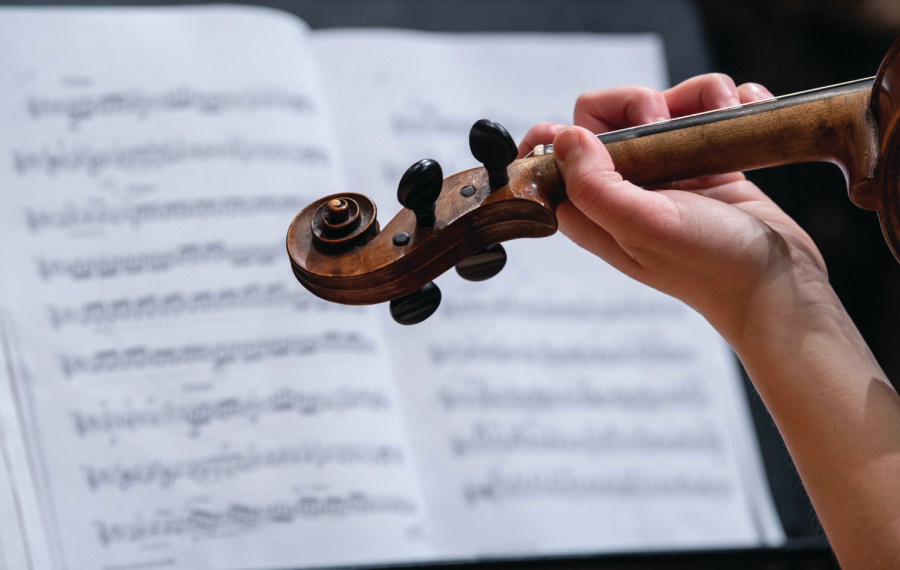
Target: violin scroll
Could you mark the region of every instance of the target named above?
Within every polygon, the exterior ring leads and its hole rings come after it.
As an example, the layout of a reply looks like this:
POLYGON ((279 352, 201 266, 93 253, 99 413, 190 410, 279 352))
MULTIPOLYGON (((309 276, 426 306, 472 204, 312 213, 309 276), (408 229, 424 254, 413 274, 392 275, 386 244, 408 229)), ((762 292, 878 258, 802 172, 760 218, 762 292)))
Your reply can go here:
POLYGON ((441 165, 430 159, 419 161, 409 168, 400 181, 397 198, 405 208, 379 232, 375 204, 363 195, 352 193, 325 197, 304 208, 295 218, 288 231, 287 248, 295 276, 310 291, 323 299, 346 304, 372 304, 391 301, 390 314, 401 324, 417 324, 435 312, 442 298, 434 279, 455 266, 461 277, 475 282, 493 277, 506 265, 506 252, 498 243, 512 239, 549 236, 557 231, 556 208, 565 197, 564 185, 552 156, 515 161, 516 145, 504 127, 483 119, 474 125, 469 137, 472 149, 485 166, 442 178, 441 165))
POLYGON ((324 197, 309 207, 316 207, 309 223, 309 228, 314 246, 324 253, 337 254, 365 244, 378 233, 377 210, 373 201, 362 194, 345 194, 324 197))

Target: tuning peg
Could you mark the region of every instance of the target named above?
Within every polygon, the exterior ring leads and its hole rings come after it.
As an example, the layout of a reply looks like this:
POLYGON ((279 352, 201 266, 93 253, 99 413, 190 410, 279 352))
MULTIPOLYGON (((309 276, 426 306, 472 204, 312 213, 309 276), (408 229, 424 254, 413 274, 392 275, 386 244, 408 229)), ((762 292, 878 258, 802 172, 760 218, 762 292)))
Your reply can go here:
POLYGON ((435 283, 431 282, 420 289, 412 293, 391 301, 389 306, 391 315, 396 322, 402 325, 410 325, 417 324, 425 320, 433 314, 439 306, 441 301, 441 291, 435 283))
POLYGON ((428 227, 435 223, 434 211, 436 202, 440 194, 443 182, 443 174, 440 165, 432 159, 424 159, 415 163, 404 173, 399 184, 397 196, 399 201, 404 207, 414 211, 418 227, 428 227))
POLYGON ((518 152, 516 144, 506 129, 499 124, 485 118, 476 122, 470 130, 469 141, 471 151, 476 160, 483 164, 488 173, 491 189, 497 189, 507 184, 509 180, 507 168, 515 159, 518 152))
POLYGON ((482 281, 490 278, 496 275, 502 270, 506 263, 507 257, 505 250, 501 244, 494 244, 471 255, 456 265, 457 273, 463 278, 470 281, 482 281))

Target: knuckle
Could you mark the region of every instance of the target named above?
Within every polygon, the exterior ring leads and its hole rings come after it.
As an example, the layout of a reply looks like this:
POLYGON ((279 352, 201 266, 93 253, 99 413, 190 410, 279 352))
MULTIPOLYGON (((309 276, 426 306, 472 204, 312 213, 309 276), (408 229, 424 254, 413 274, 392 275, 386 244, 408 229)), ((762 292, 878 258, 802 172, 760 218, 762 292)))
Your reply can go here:
POLYGON ((633 97, 637 99, 643 99, 653 101, 657 101, 662 98, 662 94, 658 91, 652 88, 642 86, 636 87, 631 87, 633 97))
POLYGON ((581 93, 576 99, 574 110, 575 116, 592 115, 591 110, 595 109, 604 95, 605 90, 594 90, 581 93))
POLYGON ((567 193, 570 201, 584 211, 601 212, 604 208, 604 198, 605 190, 615 184, 623 182, 618 172, 595 169, 582 169, 573 173, 567 181, 567 193))
POLYGON ((709 74, 710 80, 715 83, 732 89, 736 89, 736 85, 734 81, 729 75, 724 73, 717 72, 709 74))
POLYGON ((598 97, 601 92, 600 90, 594 90, 590 91, 583 92, 576 97, 576 102, 575 104, 576 108, 582 108, 588 105, 598 98, 598 97))

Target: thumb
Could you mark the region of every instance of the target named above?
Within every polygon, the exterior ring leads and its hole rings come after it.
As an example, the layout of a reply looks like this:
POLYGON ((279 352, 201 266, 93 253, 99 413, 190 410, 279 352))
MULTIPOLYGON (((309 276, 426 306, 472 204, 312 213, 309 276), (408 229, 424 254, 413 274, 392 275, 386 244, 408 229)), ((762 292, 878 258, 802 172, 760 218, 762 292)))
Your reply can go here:
POLYGON ((569 200, 583 215, 609 233, 627 253, 630 245, 639 248, 675 230, 680 214, 674 202, 662 194, 642 189, 624 180, 618 173, 607 150, 597 137, 582 127, 568 127, 557 134, 552 145, 557 165, 566 183, 566 190, 569 200))

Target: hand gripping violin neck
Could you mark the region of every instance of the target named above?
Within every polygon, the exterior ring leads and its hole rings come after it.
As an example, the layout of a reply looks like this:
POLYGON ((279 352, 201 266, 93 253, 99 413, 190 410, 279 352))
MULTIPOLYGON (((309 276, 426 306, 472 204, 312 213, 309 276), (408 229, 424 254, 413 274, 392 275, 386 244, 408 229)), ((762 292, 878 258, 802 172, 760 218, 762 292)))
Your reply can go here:
MULTIPOLYGON (((439 163, 426 158, 410 167, 399 182, 398 198, 404 208, 383 230, 378 227, 375 202, 360 194, 348 193, 324 197, 303 209, 291 223, 287 236, 287 249, 295 276, 310 292, 328 301, 357 305, 390 302, 391 315, 401 324, 417 324, 435 312, 442 296, 433 279, 455 266, 461 277, 478 282, 498 274, 507 260, 501 241, 550 236, 557 231, 556 207, 566 199, 565 185, 554 160, 551 146, 537 147, 531 156, 516 161, 516 146, 504 127, 483 119, 471 128, 469 140, 473 155, 483 166, 444 178, 439 163)), ((858 207, 878 212, 883 234, 896 259, 900 260, 900 37, 884 59, 874 79, 866 79, 741 106, 598 135, 608 149, 619 174, 636 185, 648 185, 703 176, 801 162, 824 161, 836 163, 846 176, 850 200, 858 207)))

